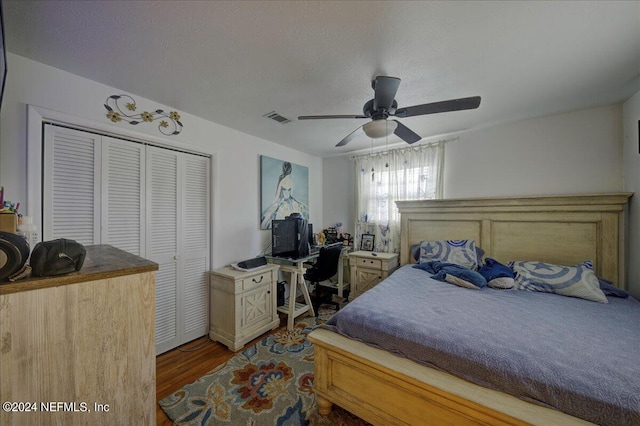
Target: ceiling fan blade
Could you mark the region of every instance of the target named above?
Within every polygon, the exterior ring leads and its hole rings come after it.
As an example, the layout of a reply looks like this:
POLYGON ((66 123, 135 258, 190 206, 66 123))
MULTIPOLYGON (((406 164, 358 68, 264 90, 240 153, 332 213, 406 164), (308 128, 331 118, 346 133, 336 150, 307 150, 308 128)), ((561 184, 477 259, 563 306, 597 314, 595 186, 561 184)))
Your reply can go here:
POLYGON ((343 146, 350 142, 353 138, 361 133, 363 133, 362 130, 362 126, 360 126, 340 141, 336 146, 337 147, 343 146))
POLYGON ((312 115, 310 116, 300 116, 299 115, 298 120, 302 120, 323 119, 349 119, 370 118, 363 115, 312 115))
POLYGON ((398 121, 396 120, 390 120, 397 123, 397 127, 393 133, 408 143, 412 144, 420 140, 421 140, 421 136, 420 136, 398 121))
POLYGON ((381 76, 377 76, 373 82, 373 86, 375 93, 373 108, 375 111, 383 109, 389 111, 391 108, 401 80, 395 77, 381 76))
POLYGON ((462 98, 413 106, 401 108, 400 107, 393 116, 400 117, 409 117, 421 115, 462 110, 473 109, 478 108, 480 104, 481 98, 480 96, 462 98))

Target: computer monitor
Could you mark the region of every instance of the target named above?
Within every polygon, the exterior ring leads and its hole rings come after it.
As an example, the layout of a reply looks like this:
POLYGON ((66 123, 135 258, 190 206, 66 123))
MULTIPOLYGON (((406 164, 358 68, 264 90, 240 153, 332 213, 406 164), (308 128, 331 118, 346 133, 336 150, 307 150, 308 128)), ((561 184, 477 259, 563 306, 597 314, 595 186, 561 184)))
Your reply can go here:
POLYGON ((272 220, 272 255, 281 257, 302 258, 308 256, 309 252, 309 248, 308 225, 306 220, 301 218, 288 218, 290 219, 276 220, 272 220))
POLYGON ((295 220, 285 219, 281 220, 272 220, 271 232, 272 234, 272 255, 282 257, 293 257, 297 254, 298 242, 297 224, 295 220))

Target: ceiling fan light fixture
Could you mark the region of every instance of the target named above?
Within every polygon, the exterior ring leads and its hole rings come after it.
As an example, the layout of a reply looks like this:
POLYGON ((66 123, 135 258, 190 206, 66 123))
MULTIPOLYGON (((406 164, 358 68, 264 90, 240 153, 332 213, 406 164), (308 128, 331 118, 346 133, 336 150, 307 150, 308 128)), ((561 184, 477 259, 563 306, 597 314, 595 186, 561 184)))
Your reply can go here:
POLYGON ((394 120, 390 121, 383 119, 378 119, 364 124, 362 128, 366 135, 372 139, 383 138, 388 136, 394 132, 398 124, 394 120))

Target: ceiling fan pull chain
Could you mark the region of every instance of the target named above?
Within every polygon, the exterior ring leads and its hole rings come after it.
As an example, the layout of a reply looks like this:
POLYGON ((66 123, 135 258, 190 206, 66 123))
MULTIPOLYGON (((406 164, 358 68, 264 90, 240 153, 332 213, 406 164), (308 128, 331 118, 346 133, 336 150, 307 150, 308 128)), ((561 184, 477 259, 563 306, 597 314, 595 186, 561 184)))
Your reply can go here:
MULTIPOLYGON (((371 137, 371 147, 370 156, 372 159, 373 162, 373 140, 371 137)), ((372 174, 371 177, 371 181, 374 182, 374 168, 372 164, 372 168, 371 170, 372 174)))
MULTIPOLYGON (((388 127, 388 122, 389 121, 385 120, 385 131, 386 135, 385 144, 385 150, 387 153, 388 156, 388 134, 389 136, 388 127)), ((388 168, 389 166, 388 159, 386 163, 385 162, 385 167, 388 168)))

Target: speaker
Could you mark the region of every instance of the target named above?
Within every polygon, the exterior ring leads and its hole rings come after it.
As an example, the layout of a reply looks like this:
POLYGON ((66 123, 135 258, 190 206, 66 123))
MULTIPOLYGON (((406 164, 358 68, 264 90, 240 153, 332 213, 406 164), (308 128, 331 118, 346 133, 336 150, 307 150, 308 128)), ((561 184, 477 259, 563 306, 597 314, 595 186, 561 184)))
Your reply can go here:
POLYGON ((16 234, 5 232, 0 232, 0 281, 4 281, 9 277, 20 270, 28 260, 30 252, 29 246, 25 239, 21 236, 16 234))
POLYGON ((277 306, 283 306, 285 303, 285 285, 288 282, 284 281, 280 281, 282 282, 277 282, 277 306))

